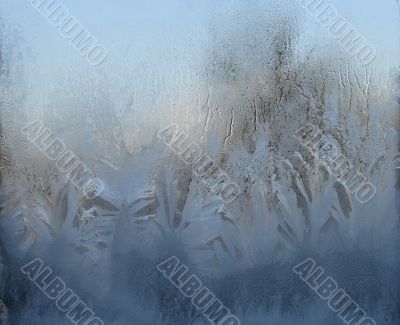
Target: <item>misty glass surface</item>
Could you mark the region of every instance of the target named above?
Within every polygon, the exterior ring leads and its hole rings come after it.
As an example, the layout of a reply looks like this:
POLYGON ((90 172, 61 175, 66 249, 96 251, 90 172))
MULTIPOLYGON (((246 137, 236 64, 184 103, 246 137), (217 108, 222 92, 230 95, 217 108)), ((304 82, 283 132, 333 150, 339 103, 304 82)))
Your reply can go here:
MULTIPOLYGON (((55 2, 3 0, 0 4, 0 122, 1 127, 0 168, 0 297, 8 311, 0 312, 0 324, 68 324, 72 321, 20 271, 21 267, 38 256, 107 324, 210 324, 210 320, 157 269, 159 263, 175 255, 244 324, 339 324, 343 321, 292 269, 304 259, 313 258, 377 324, 399 324, 399 182, 400 10, 398 0, 308 1, 292 0, 154 1, 59 0, 55 2), (312 149, 304 143, 305 133, 298 132, 309 124, 341 154, 349 170, 355 171, 377 191, 369 198, 350 181, 344 183, 331 170, 339 165, 321 157, 321 143, 312 149), (95 197, 74 183, 72 169, 63 169, 47 148, 56 138, 102 185, 95 197), (91 55, 71 35, 63 35, 50 11, 61 3, 100 47, 91 55), (326 28, 319 6, 331 5, 349 24, 353 39, 340 41, 340 29, 326 28), (203 175, 184 153, 189 144, 215 167, 203 175), (210 187, 210 182, 218 188, 228 183, 239 191, 228 200, 210 187), (39 144, 38 136, 47 129, 51 137, 39 144), (183 136, 175 143, 164 134, 183 136), (364 47, 357 50, 357 36, 364 47), (37 122, 41 130, 30 127, 37 122)), ((220 324, 239 324, 234 320, 220 324)))

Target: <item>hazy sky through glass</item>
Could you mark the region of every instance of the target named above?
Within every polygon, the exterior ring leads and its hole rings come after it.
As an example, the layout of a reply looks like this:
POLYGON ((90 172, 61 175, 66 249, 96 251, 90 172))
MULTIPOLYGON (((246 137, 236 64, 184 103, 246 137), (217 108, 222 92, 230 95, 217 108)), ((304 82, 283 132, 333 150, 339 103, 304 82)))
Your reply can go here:
MULTIPOLYGON (((128 58, 135 60, 156 58, 164 53, 177 50, 181 47, 186 47, 187 51, 197 51, 207 47, 208 27, 211 20, 218 18, 218 10, 221 10, 220 15, 224 18, 223 8, 234 11, 246 7, 255 1, 228 1, 216 3, 212 1, 135 1, 121 0, 117 1, 95 0, 79 1, 66 0, 62 2, 88 29, 109 51, 106 67, 114 69, 118 67, 122 68, 128 58)), ((332 2, 343 16, 347 18, 378 49, 378 56, 383 62, 398 61, 399 56, 398 23, 398 13, 395 0, 388 0, 389 4, 382 5, 375 0, 357 1, 336 0, 332 2)), ((74 49, 63 39, 58 34, 57 30, 52 26, 31 6, 29 1, 21 1, 5 0, 0 7, 9 21, 21 27, 21 34, 34 55, 47 64, 60 65, 68 64, 69 60, 81 59, 74 49)), ((321 26, 314 23, 313 18, 308 13, 304 15, 304 9, 293 1, 293 9, 311 21, 311 26, 321 28, 318 32, 325 33, 321 26)), ((267 13, 269 3, 264 1, 266 10, 265 18, 269 19, 267 13)), ((271 6, 277 1, 270 1, 271 6)))

